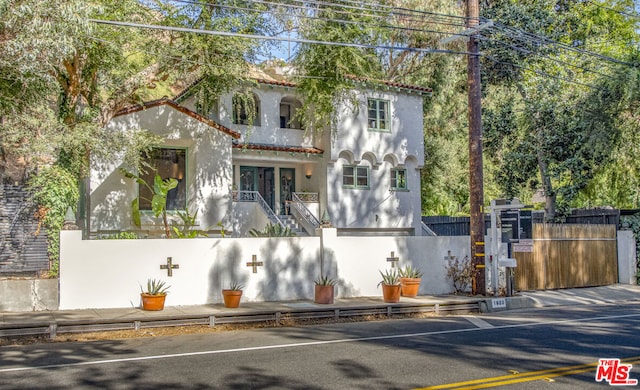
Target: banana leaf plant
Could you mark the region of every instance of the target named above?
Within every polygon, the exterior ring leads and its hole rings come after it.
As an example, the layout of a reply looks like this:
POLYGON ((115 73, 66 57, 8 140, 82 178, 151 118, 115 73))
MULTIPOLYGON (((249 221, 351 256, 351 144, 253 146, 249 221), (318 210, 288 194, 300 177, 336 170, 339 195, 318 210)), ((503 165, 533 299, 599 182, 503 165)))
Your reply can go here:
MULTIPOLYGON (((153 213, 156 218, 161 217, 164 225, 166 238, 171 238, 171 230, 167 220, 166 205, 168 192, 177 187, 178 181, 173 178, 168 178, 163 180, 159 174, 155 174, 153 185, 147 182, 138 175, 122 169, 121 171, 125 177, 135 180, 140 185, 147 187, 153 195, 151 201, 151 208, 153 213)), ((141 215, 139 207, 139 198, 137 198, 132 201, 132 218, 134 223, 137 227, 141 227, 141 215)))

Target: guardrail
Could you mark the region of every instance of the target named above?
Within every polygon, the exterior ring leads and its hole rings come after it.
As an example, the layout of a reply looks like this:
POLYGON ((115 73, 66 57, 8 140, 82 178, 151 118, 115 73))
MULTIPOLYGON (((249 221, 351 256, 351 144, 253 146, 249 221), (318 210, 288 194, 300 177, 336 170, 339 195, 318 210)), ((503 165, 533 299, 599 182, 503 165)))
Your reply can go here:
POLYGON ((478 302, 445 302, 443 303, 413 304, 407 303, 368 305, 356 305, 337 308, 313 308, 262 310, 241 313, 231 312, 204 313, 198 314, 186 314, 170 316, 161 313, 156 317, 145 313, 128 320, 119 319, 99 319, 48 321, 33 322, 26 324, 7 324, 0 327, 0 337, 47 335, 51 338, 55 338, 58 334, 69 333, 79 333, 120 330, 138 330, 146 328, 201 325, 213 327, 217 324, 238 324, 256 322, 267 322, 276 325, 286 324, 286 320, 331 319, 336 320, 340 318, 353 317, 405 315, 423 313, 433 313, 437 315, 445 312, 449 314, 459 314, 478 313, 480 310, 478 302))

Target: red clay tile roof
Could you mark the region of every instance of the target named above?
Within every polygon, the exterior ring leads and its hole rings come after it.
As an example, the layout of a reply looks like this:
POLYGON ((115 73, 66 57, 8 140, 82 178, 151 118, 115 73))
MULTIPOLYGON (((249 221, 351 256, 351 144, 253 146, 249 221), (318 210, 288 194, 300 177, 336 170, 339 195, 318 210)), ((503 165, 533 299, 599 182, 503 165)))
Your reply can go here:
POLYGON ((155 100, 123 108, 114 115, 115 117, 145 110, 151 108, 163 105, 167 105, 186 115, 191 117, 209 126, 229 135, 237 140, 241 137, 240 133, 228 128, 213 121, 179 104, 172 100, 165 98, 155 100))
POLYGON ((260 79, 256 79, 256 82, 263 84, 272 85, 274 85, 286 87, 290 87, 294 88, 297 87, 297 84, 292 82, 286 81, 272 80, 260 79))
MULTIPOLYGON (((358 77, 351 75, 347 75, 346 78, 356 81, 374 84, 385 85, 390 87, 397 88, 420 93, 425 93, 432 94, 432 89, 430 88, 417 86, 389 81, 379 80, 362 77, 358 77)), ((296 88, 297 84, 289 81, 271 80, 260 78, 254 78, 255 81, 261 84, 285 87, 296 88)), ((197 79, 174 97, 173 100, 177 101, 185 96, 190 89, 203 80, 201 79, 197 79)))
POLYGON ((243 143, 233 142, 233 148, 238 149, 256 150, 263 151, 270 151, 287 152, 294 153, 317 154, 322 154, 325 152, 323 150, 318 148, 312 147, 303 147, 284 145, 278 145, 243 143))
POLYGON ((403 89, 410 90, 423 93, 432 93, 432 89, 430 88, 417 86, 389 81, 379 80, 362 77, 358 77, 353 75, 347 75, 346 77, 355 81, 357 81, 369 83, 386 85, 391 87, 403 89))

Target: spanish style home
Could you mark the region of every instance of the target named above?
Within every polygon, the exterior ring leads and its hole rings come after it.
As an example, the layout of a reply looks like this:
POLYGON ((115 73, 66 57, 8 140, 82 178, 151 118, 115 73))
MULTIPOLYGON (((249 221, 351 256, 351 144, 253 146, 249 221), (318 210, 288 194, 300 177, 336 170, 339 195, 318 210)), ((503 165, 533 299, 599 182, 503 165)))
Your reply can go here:
MULTIPOLYGON (((429 89, 388 82, 371 82, 355 79, 352 103, 340 103, 335 106, 336 129, 319 132, 307 131, 295 113, 302 106, 294 83, 272 79, 257 79, 250 92, 241 96, 232 92, 221 95, 216 104, 206 109, 200 108, 188 89, 173 99, 157 100, 123 109, 108 124, 108 130, 123 132, 146 129, 162 137, 165 141, 146 156, 148 162, 164 178, 175 178, 179 185, 169 192, 166 202, 170 217, 177 223, 177 210, 187 210, 192 214, 197 211, 197 227, 214 233, 222 227, 233 236, 246 236, 251 227, 260 230, 269 222, 291 227, 301 235, 313 235, 322 222, 330 222, 342 234, 379 234, 420 235, 422 231, 420 170, 424 163, 423 118, 423 96, 431 94, 429 89)), ((94 161, 91 177, 91 206, 90 225, 92 233, 141 230, 150 232, 159 230, 159 222, 151 215, 150 193, 120 172, 121 160, 111 161, 94 161), (143 217, 141 227, 133 226, 131 201, 138 198, 143 217)))

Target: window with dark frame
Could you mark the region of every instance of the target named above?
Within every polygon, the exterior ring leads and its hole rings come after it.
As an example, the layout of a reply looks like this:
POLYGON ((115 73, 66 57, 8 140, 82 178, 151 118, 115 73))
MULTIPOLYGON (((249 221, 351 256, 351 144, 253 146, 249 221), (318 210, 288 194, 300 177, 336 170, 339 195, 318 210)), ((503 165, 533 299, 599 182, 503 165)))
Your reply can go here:
POLYGON ((402 168, 395 168, 390 170, 391 178, 391 190, 407 190, 407 180, 406 169, 402 168))
POLYGON ((343 188, 350 188, 369 189, 369 166, 356 166, 351 165, 347 166, 343 166, 343 188))
MULTIPOLYGON (((149 167, 143 172, 139 176, 152 187, 156 173, 163 179, 174 178, 178 183, 177 187, 169 191, 167 197, 166 210, 186 210, 186 149, 178 148, 153 148, 150 152, 143 156, 144 162, 149 167)), ((150 189, 143 185, 139 185, 139 210, 152 210, 152 202, 153 194, 150 189)))
POLYGON ((368 98, 368 126, 369 130, 378 131, 390 131, 389 114, 389 101, 385 100, 368 98))
POLYGON ((232 104, 232 118, 234 124, 260 126, 260 101, 256 95, 247 96, 240 94, 233 95, 232 104))

